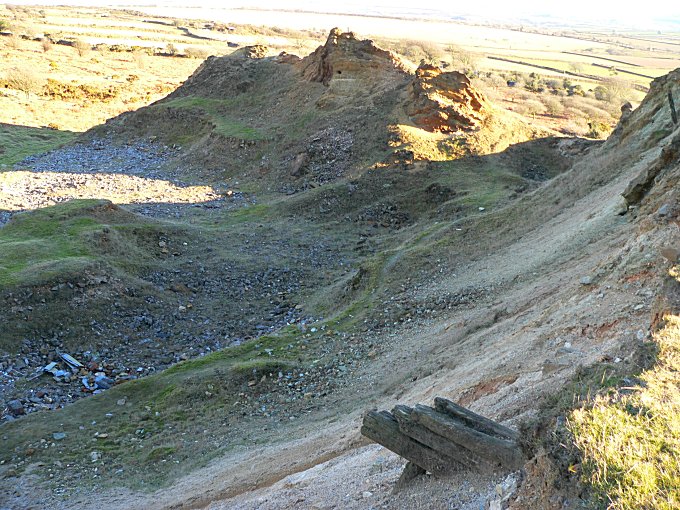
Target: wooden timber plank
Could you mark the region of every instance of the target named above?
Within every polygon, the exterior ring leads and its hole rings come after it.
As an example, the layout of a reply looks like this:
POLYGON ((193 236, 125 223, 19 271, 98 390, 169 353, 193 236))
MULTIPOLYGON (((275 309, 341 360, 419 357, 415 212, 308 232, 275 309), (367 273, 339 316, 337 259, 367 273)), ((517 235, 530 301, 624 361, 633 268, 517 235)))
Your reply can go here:
POLYGON ((447 415, 439 413, 429 406, 417 405, 414 409, 412 415, 414 421, 433 432, 463 447, 488 462, 498 464, 509 469, 516 469, 522 466, 525 460, 520 448, 515 441, 508 440, 482 433, 447 415))
POLYGON ((434 400, 436 410, 453 418, 461 420, 465 425, 478 431, 486 434, 510 440, 517 441, 520 435, 514 430, 504 426, 494 421, 473 412, 447 399, 438 396, 434 400))
POLYGON ((361 434, 373 440, 424 469, 434 474, 441 474, 449 470, 454 461, 446 457, 442 453, 438 452, 402 433, 399 429, 399 425, 395 418, 387 411, 371 411, 364 416, 361 434))

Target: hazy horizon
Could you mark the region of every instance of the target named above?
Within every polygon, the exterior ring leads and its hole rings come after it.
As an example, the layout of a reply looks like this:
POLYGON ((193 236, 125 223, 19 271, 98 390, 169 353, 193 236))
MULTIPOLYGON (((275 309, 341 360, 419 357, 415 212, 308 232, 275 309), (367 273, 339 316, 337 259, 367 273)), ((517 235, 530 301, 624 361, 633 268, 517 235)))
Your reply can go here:
POLYGON ((388 2, 384 0, 363 1, 353 0, 324 5, 310 0, 287 0, 274 2, 270 0, 209 0, 203 1, 155 0, 48 0, 44 1, 18 0, 10 3, 22 5, 69 5, 103 7, 149 8, 161 13, 164 8, 171 10, 182 9, 190 11, 247 9, 300 10, 327 13, 333 13, 432 18, 436 19, 479 18, 494 21, 504 20, 516 23, 548 23, 571 22, 599 24, 620 29, 680 29, 680 4, 663 0, 648 0, 643 8, 612 2, 595 2, 584 0, 574 0, 568 3, 544 2, 539 8, 531 0, 516 0, 512 2, 503 2, 495 0, 481 0, 461 6, 442 1, 433 1, 415 8, 412 0, 395 0, 388 2))

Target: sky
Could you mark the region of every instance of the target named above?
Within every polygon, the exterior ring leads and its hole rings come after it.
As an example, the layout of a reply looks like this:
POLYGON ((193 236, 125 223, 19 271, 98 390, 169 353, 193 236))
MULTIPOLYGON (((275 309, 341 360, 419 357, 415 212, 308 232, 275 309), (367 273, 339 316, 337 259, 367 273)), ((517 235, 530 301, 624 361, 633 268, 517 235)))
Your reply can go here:
POLYGON ((506 18, 515 20, 528 16, 534 19, 545 16, 570 20, 576 19, 620 23, 628 28, 647 27, 651 23, 663 24, 668 21, 680 22, 680 0, 647 0, 643 2, 628 2, 605 0, 569 0, 565 1, 545 0, 538 2, 534 0, 477 0, 462 2, 437 0, 424 2, 409 0, 352 0, 329 2, 309 0, 100 0, 12 0, 12 4, 58 4, 104 6, 130 6, 210 8, 238 8, 297 9, 327 12, 360 13, 376 13, 398 15, 445 16, 479 16, 496 19, 506 18))

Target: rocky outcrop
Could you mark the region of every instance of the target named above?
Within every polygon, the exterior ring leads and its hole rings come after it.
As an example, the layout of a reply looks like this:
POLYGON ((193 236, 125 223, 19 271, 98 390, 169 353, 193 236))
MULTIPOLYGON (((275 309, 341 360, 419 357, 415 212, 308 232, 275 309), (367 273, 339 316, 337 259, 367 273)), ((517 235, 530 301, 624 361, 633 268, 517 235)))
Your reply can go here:
MULTIPOLYGON (((640 172, 628 185, 622 194, 627 208, 642 205, 649 194, 678 169, 680 162, 680 134, 673 96, 677 97, 680 83, 680 69, 676 69, 664 76, 655 79, 651 84, 649 93, 636 109, 632 110, 627 104, 623 105, 621 119, 612 134, 602 147, 602 152, 612 156, 621 153, 635 154, 643 164, 640 172), (641 155, 647 153, 647 158, 641 155)), ((622 214, 628 209, 623 209, 622 214)))
POLYGON ((247 46, 235 51, 230 56, 234 57, 238 56, 251 59, 258 59, 265 58, 268 53, 268 47, 263 45, 257 45, 247 46))
POLYGON ((638 204, 654 185, 656 180, 661 173, 670 168, 675 167, 680 163, 680 133, 678 133, 672 139, 661 151, 660 155, 654 163, 645 169, 635 178, 629 183, 622 195, 628 207, 633 206, 638 204))
POLYGON ((390 52, 379 48, 370 40, 358 40, 352 32, 342 32, 336 28, 331 31, 325 44, 303 59, 299 64, 303 77, 308 81, 322 83, 327 86, 347 81, 368 82, 372 83, 389 81, 397 75, 402 79, 407 79, 400 86, 406 85, 408 95, 403 108, 417 126, 430 132, 449 134, 479 129, 491 110, 483 96, 473 88, 468 78, 459 72, 444 72, 437 67, 425 63, 420 66, 409 81, 409 70, 400 59, 390 52))
POLYGON ((379 48, 370 40, 358 40, 352 32, 341 32, 339 28, 334 28, 330 33, 326 43, 318 48, 311 54, 303 59, 301 63, 302 74, 309 81, 322 83, 328 86, 334 77, 355 78, 362 76, 371 77, 381 72, 395 72, 406 73, 406 67, 395 55, 388 51, 379 48))
POLYGON ((417 126, 430 132, 451 133, 475 130, 480 128, 484 120, 490 114, 490 109, 484 97, 472 87, 469 79, 463 74, 455 71, 451 72, 444 72, 437 67, 427 64, 421 64, 410 86, 408 103, 405 108, 407 113, 417 126))

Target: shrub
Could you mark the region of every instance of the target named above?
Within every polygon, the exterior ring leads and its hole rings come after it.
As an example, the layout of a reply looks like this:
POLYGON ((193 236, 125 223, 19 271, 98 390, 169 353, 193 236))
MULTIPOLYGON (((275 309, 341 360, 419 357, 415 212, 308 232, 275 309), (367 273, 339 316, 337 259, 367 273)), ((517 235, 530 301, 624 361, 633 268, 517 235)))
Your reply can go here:
POLYGON ((430 64, 438 64, 443 53, 439 45, 428 42, 413 40, 401 40, 397 42, 385 42, 385 46, 412 62, 417 64, 422 60, 430 64))
POLYGON ((41 39, 41 44, 43 51, 43 52, 47 52, 52 49, 53 45, 52 41, 48 38, 45 38, 41 39))
POLYGON ((24 68, 15 67, 5 72, 5 81, 8 87, 12 89, 24 92, 28 98, 30 93, 36 93, 42 89, 42 79, 32 71, 24 68))
POLYGON ((563 124, 562 123, 561 132, 567 135, 574 136, 584 136, 588 131, 588 127, 585 121, 582 118, 578 119, 571 120, 563 124))
POLYGON ((19 49, 21 45, 19 36, 15 34, 13 34, 5 38, 5 43, 7 47, 14 50, 19 49))
POLYGON ((532 72, 525 80, 525 88, 530 91, 535 92, 542 92, 546 89, 542 79, 540 75, 532 72))
POLYGON ((198 47, 190 47, 185 48, 184 53, 187 57, 204 59, 209 56, 209 52, 207 49, 198 47))
POLYGON ((610 125, 606 123, 599 120, 592 120, 588 122, 589 129, 585 135, 585 136, 591 138, 602 139, 606 138, 611 131, 610 125))
POLYGON ((609 93, 609 101, 621 103, 633 99, 632 86, 629 81, 619 78, 609 78, 604 81, 604 86, 609 93))
POLYGON ((83 57, 84 56, 91 50, 91 45, 88 43, 79 39, 77 39, 73 42, 73 46, 77 52, 79 56, 83 57))
POLYGON ((5 31, 9 29, 9 22, 3 19, 0 19, 0 32, 5 31))
POLYGON ((529 100, 523 101, 514 108, 516 112, 522 115, 535 117, 537 114, 541 114, 544 110, 544 106, 541 102, 531 99, 533 100, 529 100))
POLYGON ((571 119, 583 119, 583 112, 579 108, 572 106, 567 105, 569 104, 564 103, 565 108, 564 109, 563 114, 566 118, 571 119))
POLYGON ((173 56, 177 55, 178 51, 175 45, 171 43, 166 44, 165 53, 171 56, 173 56))
POLYGON ((545 86, 550 89, 553 90, 558 90, 563 88, 561 83, 560 80, 554 79, 549 79, 545 80, 545 86))
POLYGON ((564 110, 564 108, 562 104, 559 100, 554 97, 546 97, 541 99, 545 107, 547 113, 552 116, 558 116, 562 114, 564 110))
POLYGON ((608 89, 601 85, 599 85, 593 90, 594 96, 597 100, 604 101, 608 101, 611 99, 611 95, 608 89))
POLYGON ((452 65, 461 69, 466 74, 474 74, 477 69, 478 60, 476 55, 454 44, 451 44, 446 47, 446 51, 450 57, 452 65))

